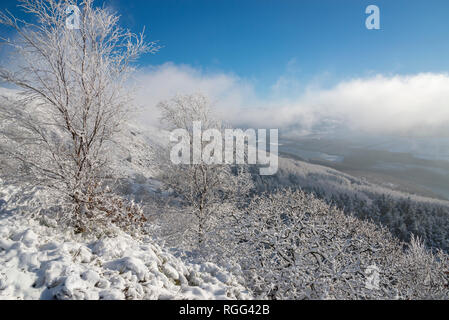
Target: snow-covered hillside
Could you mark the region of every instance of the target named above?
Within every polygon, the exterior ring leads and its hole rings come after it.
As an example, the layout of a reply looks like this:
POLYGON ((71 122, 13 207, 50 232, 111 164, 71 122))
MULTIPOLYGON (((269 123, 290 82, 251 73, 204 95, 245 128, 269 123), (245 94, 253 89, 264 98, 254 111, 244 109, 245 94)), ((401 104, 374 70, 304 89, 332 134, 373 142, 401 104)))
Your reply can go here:
MULTIPOLYGON (((117 193, 140 204, 154 230, 150 234, 153 238, 131 235, 118 230, 107 230, 109 235, 98 238, 76 235, 71 231, 62 229, 64 224, 51 219, 47 207, 52 205, 57 207, 53 193, 25 185, 29 180, 15 182, 13 178, 0 182, 0 299, 241 299, 252 298, 247 286, 255 292, 240 265, 232 264, 233 269, 220 264, 223 259, 215 261, 220 267, 212 263, 201 261, 194 254, 184 251, 191 249, 182 246, 183 236, 174 237, 173 248, 164 247, 163 243, 169 243, 163 232, 159 232, 164 224, 172 229, 174 224, 179 225, 184 232, 189 216, 182 213, 179 207, 170 208, 172 216, 163 210, 155 209, 154 197, 169 198, 168 193, 159 192, 162 181, 157 180, 160 169, 156 156, 168 139, 168 132, 155 128, 143 126, 133 122, 126 125, 109 151, 111 176, 106 182, 113 184, 117 193)), ((348 213, 386 225, 396 236, 400 234, 396 228, 408 237, 412 232, 423 237, 426 243, 438 248, 447 248, 448 203, 394 191, 325 167, 291 159, 280 159, 280 169, 277 175, 262 179, 257 173, 253 177, 259 192, 287 188, 301 188, 308 192, 312 192, 329 203, 338 205, 348 213)), ((7 91, 0 103, 15 99, 14 92, 7 91)), ((16 174, 14 167, 3 166, 0 157, 0 169, 16 174)), ((246 259, 248 252, 253 254, 258 250, 251 249, 233 254, 241 254, 246 259)), ((348 222, 343 218, 334 228, 338 230, 348 222)), ((266 276, 267 272, 256 270, 255 274, 260 277, 266 276)), ((282 278, 288 289, 292 284, 291 280, 282 278)), ((263 288, 270 292, 271 280, 267 280, 268 285, 263 288)), ((324 204, 319 204, 324 213, 329 208, 324 204)), ((302 274, 292 269, 292 278, 302 274)), ((297 285, 297 291, 302 295, 303 286, 297 285)), ((282 206, 271 208, 267 209, 281 210, 282 206)), ((285 270, 280 269, 280 274, 284 275, 285 270)), ((356 253, 350 259, 358 257, 356 253)))
POLYGON ((31 218, 29 213, 24 211, 33 199, 30 195, 25 203, 22 197, 17 197, 21 190, 0 183, 0 287, 0 299, 159 299, 243 299, 250 298, 248 291, 238 283, 238 279, 212 263, 194 264, 187 264, 176 258, 166 250, 156 245, 148 238, 136 239, 120 231, 113 237, 88 240, 56 227, 56 221, 43 217, 31 218), (9 211, 11 208, 22 209, 9 211), (14 203, 18 198, 20 203, 14 203))

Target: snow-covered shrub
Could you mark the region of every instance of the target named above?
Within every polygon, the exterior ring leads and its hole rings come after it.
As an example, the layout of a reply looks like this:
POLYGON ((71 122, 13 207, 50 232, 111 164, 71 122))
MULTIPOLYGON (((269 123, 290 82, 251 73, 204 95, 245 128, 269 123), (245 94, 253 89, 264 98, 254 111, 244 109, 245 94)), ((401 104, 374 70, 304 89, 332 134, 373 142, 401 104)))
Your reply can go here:
POLYGON ((117 227, 132 234, 144 232, 147 220, 140 205, 137 204, 111 192, 109 188, 105 187, 103 189, 93 193, 88 197, 80 197, 82 204, 81 210, 75 211, 78 215, 63 214, 61 218, 62 222, 66 220, 65 216, 72 217, 73 220, 68 223, 74 227, 76 232, 93 234, 105 232, 112 227, 117 227))
POLYGON ((411 242, 407 245, 406 254, 402 255, 399 261, 399 265, 393 277, 397 283, 398 290, 401 298, 408 299, 449 299, 449 256, 441 250, 436 250, 436 253, 429 252, 423 242, 418 238, 412 236, 411 242))
POLYGON ((30 219, 34 219, 49 226, 56 227, 60 226, 59 231, 65 230, 69 225, 70 229, 77 233, 81 233, 88 238, 95 237, 97 238, 106 235, 115 235, 120 229, 133 235, 138 236, 142 236, 148 232, 148 222, 141 206, 135 202, 113 192, 107 186, 89 197, 82 197, 82 206, 79 215, 75 215, 73 209, 70 204, 58 205, 58 198, 55 199, 54 194, 45 188, 33 187, 26 186, 9 183, 0 179, 0 197, 4 203, 0 208, 0 213, 9 213, 13 214, 24 215, 30 219))
MULTIPOLYGON (((287 190, 272 194, 257 196, 245 210, 234 211, 227 223, 223 220, 223 231, 212 245, 216 247, 220 255, 219 260, 233 261, 239 264, 249 286, 260 298, 281 299, 449 299, 449 279, 447 273, 449 269, 448 256, 440 251, 435 257, 414 239, 405 251, 404 244, 394 238, 386 229, 347 215, 309 194, 299 191, 287 190), (371 273, 374 269, 378 273, 378 283, 371 284, 371 273)), ((218 258, 212 252, 211 257, 218 258)))

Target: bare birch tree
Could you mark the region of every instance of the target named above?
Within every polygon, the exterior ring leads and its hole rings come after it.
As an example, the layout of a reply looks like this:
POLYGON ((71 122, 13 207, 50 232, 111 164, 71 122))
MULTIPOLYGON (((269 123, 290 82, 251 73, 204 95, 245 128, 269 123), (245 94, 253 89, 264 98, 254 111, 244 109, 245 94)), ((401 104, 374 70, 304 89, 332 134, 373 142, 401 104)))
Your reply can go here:
POLYGON ((92 0, 77 1, 33 0, 21 0, 18 5, 31 19, 27 21, 17 18, 9 12, 0 12, 0 24, 11 28, 16 33, 12 39, 2 38, 2 43, 12 49, 13 65, 0 67, 0 79, 15 86, 19 91, 19 100, 2 103, 0 110, 1 123, 0 130, 2 153, 8 156, 9 160, 18 161, 28 181, 57 191, 63 202, 70 205, 70 212, 75 213, 68 218, 79 222, 89 215, 97 194, 102 192, 102 182, 107 173, 109 144, 127 117, 132 101, 125 84, 133 70, 132 65, 141 54, 158 51, 156 44, 145 42, 143 33, 137 35, 119 26, 119 17, 106 9, 95 7, 92 0), (70 8, 76 9, 71 19, 77 19, 75 26, 68 15, 70 8))
MULTIPOLYGON (((183 164, 175 164, 170 161, 167 151, 163 160, 161 179, 167 187, 172 189, 189 207, 190 212, 195 217, 196 229, 195 234, 199 245, 203 244, 208 232, 220 223, 220 207, 237 203, 240 199, 244 199, 253 186, 251 178, 246 166, 217 163, 209 163, 202 156, 197 163, 183 164)), ((193 94, 191 95, 178 95, 167 101, 160 102, 158 106, 162 114, 162 121, 166 123, 168 129, 183 129, 188 132, 192 159, 193 159, 193 143, 194 138, 193 125, 194 121, 201 121, 201 130, 215 129, 223 133, 225 126, 213 116, 209 100, 203 94, 193 94)), ((209 142, 202 140, 200 146, 202 151, 209 142)), ((197 138, 202 139, 201 135, 197 138)))

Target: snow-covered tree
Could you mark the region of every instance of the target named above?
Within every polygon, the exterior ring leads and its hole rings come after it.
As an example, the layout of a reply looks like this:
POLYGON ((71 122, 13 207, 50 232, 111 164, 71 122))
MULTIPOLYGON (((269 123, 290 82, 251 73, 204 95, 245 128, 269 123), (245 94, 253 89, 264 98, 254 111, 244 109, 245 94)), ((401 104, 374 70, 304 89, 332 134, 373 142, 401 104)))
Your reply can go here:
POLYGON ((286 188, 299 189, 312 193, 329 204, 334 205, 349 215, 354 215, 362 219, 366 219, 385 226, 396 236, 401 240, 408 242, 412 235, 418 236, 428 247, 441 249, 449 253, 449 202, 432 198, 407 193, 371 183, 365 179, 360 179, 332 169, 286 158, 280 158, 278 171, 275 175, 267 176, 253 175, 256 189, 260 192, 266 191, 270 192, 286 188))
MULTIPOLYGON (((220 207, 232 204, 238 204, 248 194, 252 187, 252 181, 246 165, 223 164, 223 158, 216 163, 210 163, 205 157, 201 157, 197 163, 184 163, 174 164, 169 157, 171 145, 169 149, 162 153, 166 156, 161 161, 161 179, 167 187, 173 190, 188 208, 187 210, 194 218, 195 231, 194 236, 198 245, 203 245, 208 233, 220 222, 220 207)), ((194 146, 194 122, 199 121, 203 132, 210 129, 215 129, 220 135, 219 139, 223 139, 225 126, 214 117, 209 101, 203 94, 194 94, 190 95, 178 95, 169 100, 160 102, 158 106, 161 111, 163 121, 169 130, 181 129, 185 130, 190 148, 189 155, 193 160, 194 146)), ((204 151, 205 146, 209 143, 202 139, 200 149, 204 151)), ((199 139, 204 138, 200 133, 199 139)), ((221 140, 220 145, 224 145, 221 140)))
POLYGON ((142 34, 137 35, 121 27, 117 16, 105 8, 94 7, 93 0, 76 1, 36 0, 20 0, 20 6, 30 19, 26 21, 18 18, 7 12, 0 13, 0 24, 12 28, 15 33, 13 38, 2 38, 3 44, 9 46, 14 62, 0 67, 0 79, 15 86, 21 97, 18 101, 4 100, 0 107, 0 118, 1 153, 8 157, 8 163, 17 163, 28 182, 55 190, 61 197, 56 197, 60 203, 68 204, 66 218, 83 230, 83 221, 99 214, 109 216, 109 208, 101 208, 99 197, 105 195, 103 181, 106 176, 112 139, 128 116, 132 100, 125 84, 133 70, 132 64, 142 53, 155 52, 158 48, 154 43, 146 43, 142 34), (76 25, 69 19, 70 10, 75 10, 76 25))

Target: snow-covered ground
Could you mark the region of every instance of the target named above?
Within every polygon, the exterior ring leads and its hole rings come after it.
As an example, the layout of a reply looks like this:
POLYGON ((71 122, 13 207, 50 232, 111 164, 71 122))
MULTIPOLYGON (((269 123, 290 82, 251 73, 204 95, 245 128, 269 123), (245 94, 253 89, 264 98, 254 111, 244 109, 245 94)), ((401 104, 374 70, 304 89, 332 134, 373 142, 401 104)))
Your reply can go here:
POLYGON ((0 299, 246 299, 251 297, 244 287, 240 285, 237 278, 212 263, 197 264, 185 263, 154 243, 148 238, 136 239, 118 230, 116 236, 88 240, 56 227, 56 222, 47 218, 31 218, 29 213, 22 212, 35 197, 17 197, 22 190, 3 185, 0 180, 0 299), (15 199, 20 199, 21 203, 15 203, 15 199))

